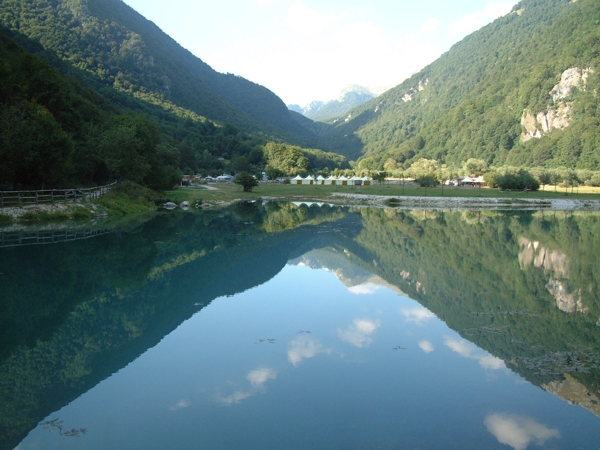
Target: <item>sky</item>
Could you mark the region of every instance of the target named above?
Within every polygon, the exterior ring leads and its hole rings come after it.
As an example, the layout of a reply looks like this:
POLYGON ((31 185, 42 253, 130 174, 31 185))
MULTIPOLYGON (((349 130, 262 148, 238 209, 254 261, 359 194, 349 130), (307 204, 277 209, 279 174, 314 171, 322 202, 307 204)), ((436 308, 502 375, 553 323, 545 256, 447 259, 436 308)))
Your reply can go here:
POLYGON ((220 0, 168 0, 123 0, 128 5, 153 22, 180 44, 219 72, 238 75, 269 88, 287 104, 305 105, 314 100, 326 101, 337 97, 346 86, 355 84, 372 89, 391 88, 432 62, 465 36, 509 12, 517 2, 512 0, 220 0))

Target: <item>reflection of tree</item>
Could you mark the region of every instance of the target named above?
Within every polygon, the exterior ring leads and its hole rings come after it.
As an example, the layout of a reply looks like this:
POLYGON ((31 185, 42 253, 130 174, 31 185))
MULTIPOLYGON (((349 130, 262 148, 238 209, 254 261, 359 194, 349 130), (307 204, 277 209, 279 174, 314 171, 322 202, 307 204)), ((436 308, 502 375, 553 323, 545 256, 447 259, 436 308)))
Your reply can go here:
MULTIPOLYGON (((299 222, 297 228, 274 234, 265 233, 261 225, 270 212, 260 204, 240 206, 218 211, 161 215, 150 222, 99 238, 15 252, 3 251, 0 269, 11 283, 0 284, 8 313, 0 319, 15 329, 30 317, 39 324, 52 317, 52 322, 45 327, 30 327, 25 335, 13 339, 0 368, 0 397, 3 401, 0 417, 0 449, 12 449, 41 418, 61 407, 137 357, 214 298, 237 293, 262 283, 277 274, 290 258, 312 249, 310 230, 299 222), (30 286, 25 286, 25 292, 18 292, 22 278, 17 273, 32 274, 30 286), (27 302, 27 308, 19 308, 20 302, 27 302)), ((310 221, 326 221, 334 217, 344 218, 345 212, 328 212, 315 208, 306 218, 310 221)))
MULTIPOLYGON (((548 371, 532 370, 531 360, 538 365, 557 354, 574 351, 567 343, 583 348, 594 347, 592 361, 597 359, 599 342, 596 323, 600 310, 597 281, 600 276, 600 265, 595 257, 600 250, 595 234, 600 224, 600 217, 592 214, 572 215, 543 212, 485 213, 464 217, 463 212, 440 212, 427 217, 396 210, 363 210, 364 228, 357 240, 371 255, 355 261, 408 293, 465 337, 503 359, 514 369, 540 385, 557 377, 548 371), (563 273, 556 264, 522 265, 519 260, 523 239, 545 249, 546 255, 563 254, 569 259, 568 276, 562 275, 561 284, 567 292, 580 292, 586 313, 568 314, 559 309, 549 281, 563 273)), ((595 370, 573 370, 574 376, 592 390, 598 392, 600 374, 595 370)))
POLYGON ((58 430, 60 436, 71 437, 77 437, 86 434, 87 430, 86 428, 81 428, 77 429, 75 428, 69 429, 64 427, 62 423, 65 423, 57 418, 42 422, 41 424, 44 428, 49 429, 54 429, 58 430))

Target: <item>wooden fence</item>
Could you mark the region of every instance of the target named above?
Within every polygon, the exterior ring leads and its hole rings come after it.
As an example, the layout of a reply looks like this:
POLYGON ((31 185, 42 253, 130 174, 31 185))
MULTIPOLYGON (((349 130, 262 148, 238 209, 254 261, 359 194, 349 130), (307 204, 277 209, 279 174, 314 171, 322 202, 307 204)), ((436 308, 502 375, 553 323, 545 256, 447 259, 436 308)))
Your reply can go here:
POLYGON ((22 231, 0 232, 0 248, 9 247, 15 247, 29 245, 51 244, 55 243, 66 242, 90 238, 110 233, 111 231, 107 229, 97 229, 93 230, 55 230, 33 231, 22 231))
POLYGON ((26 204, 34 204, 60 202, 75 201, 82 201, 96 199, 110 191, 117 184, 115 182, 105 186, 90 188, 65 189, 61 190, 56 189, 48 190, 9 191, 0 191, 0 207, 5 206, 18 206, 26 204))

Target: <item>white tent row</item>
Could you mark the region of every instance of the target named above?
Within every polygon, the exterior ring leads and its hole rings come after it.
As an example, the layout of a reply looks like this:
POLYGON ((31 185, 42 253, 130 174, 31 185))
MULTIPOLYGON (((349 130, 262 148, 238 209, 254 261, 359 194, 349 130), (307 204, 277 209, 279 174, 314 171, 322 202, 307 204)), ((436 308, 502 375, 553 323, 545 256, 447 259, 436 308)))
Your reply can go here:
POLYGON ((291 184, 297 184, 310 185, 314 184, 321 185, 370 185, 372 181, 372 178, 366 176, 362 177, 353 176, 351 179, 343 175, 339 177, 331 176, 324 178, 323 176, 319 175, 316 179, 310 175, 303 179, 300 175, 298 175, 291 179, 291 184))

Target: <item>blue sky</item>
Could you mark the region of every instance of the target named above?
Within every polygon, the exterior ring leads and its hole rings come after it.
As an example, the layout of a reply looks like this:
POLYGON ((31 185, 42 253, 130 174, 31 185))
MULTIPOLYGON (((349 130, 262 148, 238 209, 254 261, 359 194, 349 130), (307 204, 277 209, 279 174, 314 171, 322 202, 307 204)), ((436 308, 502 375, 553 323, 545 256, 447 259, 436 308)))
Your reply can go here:
POLYGON ((218 71, 233 73, 265 86, 281 97, 286 104, 295 103, 304 105, 313 100, 330 100, 349 84, 356 84, 370 88, 392 87, 434 60, 465 36, 510 11, 516 0, 411 0, 222 0, 218 1, 172 0, 168 1, 124 0, 130 6, 157 25, 179 43, 218 71))

